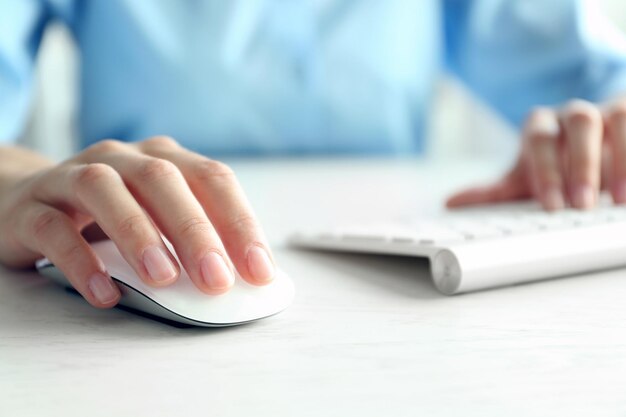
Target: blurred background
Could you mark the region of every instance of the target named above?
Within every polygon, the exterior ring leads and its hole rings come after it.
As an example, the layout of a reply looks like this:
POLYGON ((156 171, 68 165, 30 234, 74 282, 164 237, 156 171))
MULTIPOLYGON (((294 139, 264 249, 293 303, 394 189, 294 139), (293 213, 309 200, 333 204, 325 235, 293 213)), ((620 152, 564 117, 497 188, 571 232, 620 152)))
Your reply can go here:
MULTIPOLYGON (((36 148, 50 157, 60 160, 72 154, 75 150, 76 136, 73 126, 76 104, 77 56, 72 40, 67 31, 61 26, 51 26, 46 32, 37 65, 36 80, 37 86, 28 127, 22 140, 23 143, 36 148)), ((517 139, 515 133, 487 108, 477 101, 454 80, 442 76, 438 84, 437 98, 431 115, 430 128, 428 133, 429 155, 435 158, 455 158, 469 156, 495 157, 513 159, 517 152, 517 139)), ((597 0, 608 14, 622 30, 626 31, 626 5, 623 0, 597 0)))

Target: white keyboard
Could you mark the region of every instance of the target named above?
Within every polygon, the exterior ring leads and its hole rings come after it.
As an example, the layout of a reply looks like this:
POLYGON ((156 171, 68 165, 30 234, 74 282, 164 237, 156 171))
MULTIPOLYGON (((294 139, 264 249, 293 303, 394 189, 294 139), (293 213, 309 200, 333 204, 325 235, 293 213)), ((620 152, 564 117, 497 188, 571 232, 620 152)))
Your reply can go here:
POLYGON ((543 212, 535 203, 509 204, 451 211, 438 216, 402 222, 348 226, 325 231, 300 233, 292 236, 290 243, 299 247, 328 250, 429 257, 434 284, 443 293, 448 295, 604 269, 626 266, 626 206, 612 206, 605 201, 600 207, 590 211, 566 210, 554 213, 543 212))

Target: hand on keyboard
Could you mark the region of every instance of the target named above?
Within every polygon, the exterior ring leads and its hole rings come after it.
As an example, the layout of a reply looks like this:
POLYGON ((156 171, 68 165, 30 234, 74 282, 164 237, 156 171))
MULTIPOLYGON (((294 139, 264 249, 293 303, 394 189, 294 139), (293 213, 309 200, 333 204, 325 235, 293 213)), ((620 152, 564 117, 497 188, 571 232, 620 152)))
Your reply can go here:
POLYGON ((600 188, 608 188, 615 203, 626 203, 626 97, 601 107, 581 100, 574 100, 561 109, 539 108, 530 113, 523 130, 523 142, 518 160, 512 170, 496 183, 487 186, 468 189, 454 195, 447 202, 448 207, 490 203, 532 198, 540 202, 543 208, 550 211, 563 209, 568 206, 580 209, 588 209, 596 206, 600 188))
POLYGON ((298 233, 292 236, 291 241, 294 246, 327 250, 423 257, 429 257, 434 284, 445 294, 453 294, 611 268, 626 266, 626 207, 612 205, 608 196, 602 195, 598 209, 590 211, 568 209, 553 213, 544 212, 534 203, 501 204, 451 211, 438 216, 417 218, 400 222, 385 222, 378 224, 342 225, 338 228, 298 233))

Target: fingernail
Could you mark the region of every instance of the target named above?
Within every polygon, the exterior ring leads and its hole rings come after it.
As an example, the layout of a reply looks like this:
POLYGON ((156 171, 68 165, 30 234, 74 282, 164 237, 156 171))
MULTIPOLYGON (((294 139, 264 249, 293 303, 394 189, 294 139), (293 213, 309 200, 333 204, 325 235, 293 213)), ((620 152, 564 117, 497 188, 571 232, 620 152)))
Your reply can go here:
POLYGON ((91 292, 98 301, 103 304, 107 304, 111 302, 116 300, 119 296, 119 291, 117 287, 113 283, 110 278, 101 273, 97 272, 98 273, 93 274, 89 280, 88 286, 91 292))
POLYGON ((254 244, 248 251, 247 257, 248 269, 254 279, 260 282, 268 282, 273 279, 275 270, 274 266, 266 250, 254 244))
POLYGON ((621 180, 617 185, 614 190, 615 196, 615 202, 618 203, 626 203, 626 180, 621 180))
POLYGON ((168 255, 163 248, 157 246, 153 246, 148 248, 144 251, 143 258, 144 265, 151 279, 157 282, 164 282, 169 281, 175 278, 177 274, 177 270, 170 259, 168 255))
POLYGON ((563 194, 559 188, 554 187, 549 189, 545 192, 544 199, 544 205, 547 210, 559 210, 565 208, 565 202, 563 194))
POLYGON ((572 198, 572 202, 575 208, 590 208, 594 206, 595 202, 595 193, 592 187, 588 185, 582 185, 575 188, 572 198))
POLYGON ((201 260, 201 273, 203 278, 207 285, 213 289, 223 289, 231 287, 234 283, 235 278, 231 271, 228 267, 223 257, 219 253, 211 252, 201 260))

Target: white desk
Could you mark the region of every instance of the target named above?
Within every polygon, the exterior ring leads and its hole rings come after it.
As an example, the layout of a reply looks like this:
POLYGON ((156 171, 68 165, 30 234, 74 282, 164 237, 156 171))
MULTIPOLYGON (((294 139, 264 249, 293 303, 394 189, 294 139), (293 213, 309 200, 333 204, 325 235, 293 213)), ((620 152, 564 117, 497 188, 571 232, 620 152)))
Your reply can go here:
POLYGON ((282 161, 233 163, 274 245, 276 257, 298 286, 295 304, 281 315, 246 326, 219 330, 175 328, 119 310, 99 311, 34 274, 11 272, 0 268, 0 416, 359 416, 557 416, 626 416, 626 271, 620 270, 448 298, 434 291, 425 261, 295 251, 285 247, 281 238, 300 224, 345 218, 365 219, 378 215, 404 215, 413 210, 430 210, 444 192, 457 184, 495 172, 478 162, 472 171, 429 166, 414 161, 352 162, 339 160, 332 162, 282 161))

